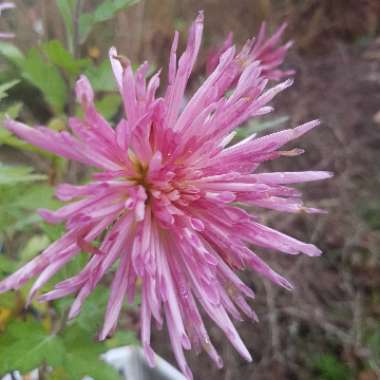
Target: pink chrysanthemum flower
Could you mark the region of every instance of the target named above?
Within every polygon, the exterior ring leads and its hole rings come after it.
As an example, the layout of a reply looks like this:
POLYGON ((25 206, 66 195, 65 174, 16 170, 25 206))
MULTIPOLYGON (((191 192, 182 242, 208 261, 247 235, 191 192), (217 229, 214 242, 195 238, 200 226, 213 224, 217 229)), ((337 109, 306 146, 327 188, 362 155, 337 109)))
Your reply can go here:
MULTIPOLYGON (((283 62, 289 48, 290 48, 294 42, 290 41, 283 46, 277 47, 288 24, 283 23, 281 27, 269 38, 266 37, 267 33, 267 27, 265 21, 261 25, 257 38, 254 38, 246 42, 245 48, 251 60, 256 61, 254 60, 260 61, 261 71, 261 75, 269 79, 277 80, 294 74, 294 70, 288 70, 284 71, 278 68, 283 62)), ((233 35, 231 31, 222 45, 216 49, 210 49, 207 57, 206 66, 206 70, 207 74, 211 74, 217 66, 222 55, 226 51, 233 45, 233 35)))
POLYGON ((145 62, 135 73, 126 59, 117 55, 115 47, 110 49, 110 60, 123 101, 126 115, 113 129, 94 108, 94 95, 88 80, 83 75, 77 82, 76 95, 84 110, 84 119, 70 118, 69 126, 73 133, 54 131, 44 127, 31 128, 19 122, 7 120, 5 127, 30 143, 54 153, 99 169, 90 184, 78 186, 63 184, 57 187, 57 198, 72 202, 56 211, 41 210, 40 215, 50 223, 65 223, 67 232, 32 261, 0 283, 0 292, 18 288, 35 276, 39 276, 30 292, 30 298, 58 271, 75 256, 84 251, 90 254, 88 262, 79 274, 56 285, 54 289, 39 298, 45 302, 76 293, 69 315, 71 319, 78 314, 83 303, 111 267, 117 263, 104 323, 98 338, 104 339, 115 330, 123 300, 134 301, 137 280, 141 278, 141 339, 148 361, 154 365, 154 354, 150 346, 152 317, 160 327, 166 321, 174 354, 183 373, 190 379, 192 375, 184 355, 184 350, 203 348, 220 368, 223 364, 208 336, 199 307, 219 326, 239 353, 250 362, 251 357, 230 319, 242 320, 242 314, 256 321, 256 315, 247 302, 255 293, 239 279, 235 272, 248 268, 287 289, 293 288, 288 281, 269 267, 249 246, 269 248, 293 255, 301 253, 311 256, 321 255, 319 249, 263 225, 240 206, 255 206, 288 212, 319 212, 303 206, 299 191, 287 185, 329 178, 331 173, 321 171, 266 173, 256 172, 261 163, 281 156, 299 154, 301 150, 281 151, 282 146, 319 125, 317 121, 259 138, 253 136, 230 146, 235 129, 251 118, 269 113, 273 109, 267 105, 274 96, 292 84, 291 79, 268 89, 268 78, 277 77, 278 67, 269 63, 271 57, 283 56, 284 47, 276 48, 279 33, 267 41, 248 42, 238 54, 233 46, 226 47, 213 71, 187 103, 183 105, 184 93, 200 47, 203 27, 203 14, 199 15, 190 28, 186 49, 177 63, 178 32, 174 37, 170 58, 167 89, 162 97, 155 96, 159 83, 159 72, 146 81, 148 66, 145 62), (268 47, 265 63, 255 52, 256 45, 268 47))
MULTIPOLYGON (((1 3, 0 4, 0 17, 4 10, 15 8, 15 4, 11 2, 3 2, 1 3)), ((15 37, 13 33, 1 32, 0 32, 0 38, 6 39, 15 37)))

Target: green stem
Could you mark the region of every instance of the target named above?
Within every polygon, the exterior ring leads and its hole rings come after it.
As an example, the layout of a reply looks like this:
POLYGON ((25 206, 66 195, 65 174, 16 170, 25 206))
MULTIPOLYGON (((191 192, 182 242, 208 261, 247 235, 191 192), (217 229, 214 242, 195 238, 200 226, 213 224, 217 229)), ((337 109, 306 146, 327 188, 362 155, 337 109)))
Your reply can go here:
POLYGON ((79 51, 80 45, 79 24, 80 16, 83 4, 83 0, 77 0, 75 6, 73 16, 73 37, 72 46, 73 52, 72 50, 73 55, 75 58, 79 58, 80 53, 79 51))

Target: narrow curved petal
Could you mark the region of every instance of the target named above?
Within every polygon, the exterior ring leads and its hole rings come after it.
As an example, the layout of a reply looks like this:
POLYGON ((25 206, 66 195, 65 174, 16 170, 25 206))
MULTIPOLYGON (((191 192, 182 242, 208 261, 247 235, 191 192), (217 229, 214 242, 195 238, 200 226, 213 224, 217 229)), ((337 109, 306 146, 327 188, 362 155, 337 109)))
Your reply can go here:
POLYGON ((155 356, 151 343, 152 321, 160 328, 166 323, 173 352, 179 366, 188 379, 193 378, 184 353, 188 350, 205 351, 220 369, 223 361, 211 341, 201 316, 201 308, 223 332, 235 349, 249 362, 253 359, 232 322, 247 319, 259 321, 250 303, 255 297, 254 291, 239 278, 238 272, 249 268, 255 277, 265 278, 288 290, 294 288, 290 282, 274 270, 255 252, 253 246, 293 255, 319 256, 321 252, 316 246, 296 239, 260 223, 259 217, 246 210, 269 209, 281 212, 318 213, 322 210, 305 206, 302 201, 302 193, 290 185, 330 178, 332 174, 324 171, 272 172, 258 171, 264 162, 286 156, 291 157, 302 153, 303 149, 282 150, 284 146, 316 127, 320 122, 313 121, 262 137, 252 136, 234 144, 235 130, 250 119, 272 112, 271 100, 292 84, 291 78, 272 86, 270 79, 280 79, 291 74, 280 67, 290 43, 279 46, 285 25, 267 39, 265 24, 261 27, 258 38, 250 40, 239 51, 232 43, 232 34, 214 55, 208 67, 211 73, 190 99, 185 100, 185 91, 199 51, 203 32, 203 14, 200 13, 190 28, 186 48, 177 62, 179 33, 175 33, 169 59, 168 84, 163 97, 157 96, 160 71, 147 79, 148 64, 144 63, 134 72, 129 61, 111 48, 109 54, 112 69, 122 97, 125 113, 114 128, 96 110, 93 91, 87 77, 81 76, 76 85, 77 100, 83 109, 83 118, 69 118, 70 131, 57 132, 43 127, 32 128, 14 120, 5 121, 5 127, 22 139, 42 149, 99 169, 88 184, 60 184, 55 192, 59 199, 68 203, 57 210, 39 210, 40 215, 50 223, 65 223, 66 233, 38 256, 0 283, 0 292, 19 288, 33 277, 37 277, 30 293, 30 299, 36 296, 43 302, 75 294, 68 318, 77 316, 87 298, 107 273, 116 267, 103 325, 97 338, 105 339, 115 331, 124 300, 133 303, 137 289, 141 288, 141 340, 149 365, 155 365, 155 356), (58 283, 46 294, 40 294, 42 286, 80 251, 88 252, 88 261, 77 274, 58 283))

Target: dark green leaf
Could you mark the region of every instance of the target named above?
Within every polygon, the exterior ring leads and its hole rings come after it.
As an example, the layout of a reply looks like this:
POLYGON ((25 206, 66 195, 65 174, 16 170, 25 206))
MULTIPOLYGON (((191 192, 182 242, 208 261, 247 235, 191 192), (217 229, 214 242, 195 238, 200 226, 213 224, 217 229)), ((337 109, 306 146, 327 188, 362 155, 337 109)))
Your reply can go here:
POLYGON ((41 227, 44 232, 48 237, 51 241, 54 241, 61 237, 65 230, 65 229, 63 224, 54 224, 42 223, 41 227))
POLYGON ((95 91, 107 91, 109 92, 116 91, 116 83, 114 79, 112 70, 109 62, 110 61, 106 60, 101 63, 101 65, 97 67, 93 66, 88 68, 85 72, 85 76, 86 75, 90 81, 95 91))
POLYGON ((66 328, 64 332, 64 341, 66 349, 65 359, 63 365, 71 380, 75 380, 80 379, 87 375, 92 377, 96 380, 120 380, 120 376, 116 370, 100 359, 100 354, 106 351, 107 347, 104 343, 95 341, 94 335, 89 334, 88 330, 83 328, 75 322, 73 325, 66 328))
POLYGON ((25 166, 7 166, 0 164, 0 185, 11 185, 16 184, 22 182, 29 182, 46 179, 46 175, 36 174, 33 173, 33 168, 25 166))
POLYGON ((0 85, 0 100, 6 97, 7 95, 7 90, 8 90, 20 82, 17 80, 13 80, 8 82, 7 82, 0 85))
POLYGON ((79 327, 85 331, 90 335, 95 335, 101 326, 103 321, 105 311, 108 300, 109 291, 106 287, 102 285, 98 285, 91 295, 88 298, 84 304, 80 313, 75 322, 79 327))
POLYGON ((22 103, 15 103, 6 109, 4 114, 14 119, 18 117, 19 113, 20 112, 22 107, 22 103))
POLYGON ((109 95, 102 96, 104 97, 100 100, 96 102, 96 107, 99 112, 107 119, 110 120, 117 112, 119 108, 121 103, 121 99, 120 95, 116 94, 107 94, 109 95))
POLYGON ((352 379, 351 372, 348 366, 344 363, 338 360, 335 356, 328 354, 323 354, 316 357, 315 363, 315 367, 320 373, 319 379, 324 380, 347 380, 352 379))
POLYGON ((55 208, 61 203, 54 199, 53 198, 53 189, 49 186, 40 184, 26 185, 22 182, 14 186, 0 186, 0 232, 12 232, 19 229, 41 221, 41 218, 33 211, 37 208, 55 208))
POLYGON ((46 100, 57 114, 62 112, 67 99, 68 93, 66 85, 57 68, 45 61, 38 50, 33 47, 29 52, 22 66, 23 68, 23 76, 34 85, 41 90, 46 100))
POLYGON ((44 363, 50 366, 57 366, 62 364, 65 351, 62 339, 55 335, 51 335, 46 332, 41 325, 33 321, 14 321, 9 325, 4 333, 0 335, 0 373, 5 373, 14 370, 18 370, 23 373, 38 367, 44 363))
POLYGON ((60 202, 56 200, 53 196, 54 190, 51 186, 45 185, 36 185, 30 188, 22 195, 18 197, 13 204, 15 206, 26 209, 30 210, 34 210, 37 208, 55 208, 60 205, 60 202))
POLYGON ((90 61, 87 59, 75 59, 72 54, 65 49, 59 40, 53 40, 43 45, 42 49, 47 55, 50 61, 65 71, 72 76, 77 76, 85 67, 89 65, 90 61))
POLYGON ((124 346, 129 345, 137 345, 139 344, 139 340, 137 339, 136 334, 134 331, 123 330, 119 330, 109 339, 107 339, 106 343, 107 347, 112 348, 124 346))

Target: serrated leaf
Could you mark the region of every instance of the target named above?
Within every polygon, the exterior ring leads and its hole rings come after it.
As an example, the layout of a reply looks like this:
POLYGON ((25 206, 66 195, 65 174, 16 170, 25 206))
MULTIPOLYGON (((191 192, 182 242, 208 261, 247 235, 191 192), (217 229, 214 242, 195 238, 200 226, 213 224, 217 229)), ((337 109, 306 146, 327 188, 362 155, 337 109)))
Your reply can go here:
POLYGON ((13 185, 22 182, 30 182, 34 181, 43 180, 47 178, 45 175, 39 174, 33 174, 33 168, 25 166, 8 166, 0 164, 0 185, 13 185))
POLYGON ((11 43, 0 41, 0 54, 4 57, 9 61, 19 67, 21 67, 22 64, 25 58, 23 53, 16 46, 11 43))
MULTIPOLYGON (((95 335, 100 328, 102 324, 106 307, 108 300, 109 293, 109 289, 102 285, 98 285, 82 306, 81 312, 76 319, 75 322, 83 331, 87 331, 88 335, 95 335)), ((76 273, 79 271, 75 271, 76 273)))
POLYGON ((38 367, 44 363, 52 367, 62 365, 65 350, 62 339, 58 336, 49 334, 43 329, 41 325, 34 321, 14 321, 9 325, 4 333, 0 335, 0 373, 6 373, 10 371, 17 370, 24 373, 38 367))
POLYGON ((59 40, 52 40, 42 46, 42 50, 46 53, 50 61, 57 66, 61 68, 72 76, 78 75, 85 67, 89 65, 90 60, 86 59, 75 59, 72 54, 65 49, 62 44, 59 40))
POLYGON ((8 90, 14 86, 18 83, 19 83, 19 80, 14 80, 7 82, 0 85, 0 100, 1 100, 7 96, 7 90, 8 90))
POLYGON ((90 376, 95 380, 121 380, 121 376, 116 369, 112 367, 101 359, 97 358, 89 352, 76 349, 71 353, 67 354, 68 361, 65 367, 69 375, 70 380, 74 380, 81 379, 85 376, 90 376))
POLYGON ((53 198, 54 190, 51 186, 45 185, 36 185, 29 188, 23 195, 18 197, 13 204, 15 206, 26 209, 30 210, 34 210, 38 208, 55 208, 60 205, 60 202, 53 198))
POLYGON ((111 19, 117 12, 130 6, 137 3, 139 0, 105 0, 94 11, 81 14, 79 21, 79 26, 80 44, 84 43, 91 32, 93 28, 97 23, 106 21, 111 19))
POLYGON ((19 210, 16 206, 14 208, 12 204, 22 192, 23 186, 18 187, 14 186, 4 186, 0 188, 0 231, 2 232, 7 230, 14 222, 17 218, 19 214, 19 210))
POLYGON ((102 342, 98 342, 94 341, 94 336, 90 334, 79 325, 74 323, 73 325, 66 328, 63 337, 66 350, 66 354, 63 366, 69 375, 70 380, 75 380, 83 378, 85 376, 90 376, 95 380, 121 380, 121 378, 117 371, 100 358, 100 354, 105 352, 107 349, 106 345, 102 342))
POLYGON ((40 89, 48 103, 56 113, 61 113, 67 100, 68 93, 66 84, 65 83, 57 68, 51 64, 45 61, 38 50, 33 48, 28 51, 27 56, 22 65, 23 72, 22 76, 26 79, 39 89, 40 89))
POLYGON ((36 208, 55 208, 60 205, 59 201, 53 199, 53 190, 50 186, 44 185, 39 185, 35 184, 27 186, 23 183, 19 183, 18 185, 12 186, 0 186, 0 232, 4 232, 11 233, 20 229, 24 229, 28 226, 37 222, 41 222, 41 218, 34 212, 36 208))

